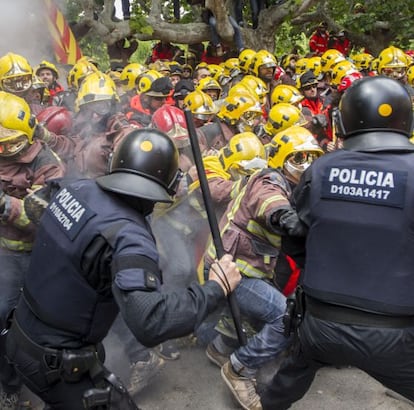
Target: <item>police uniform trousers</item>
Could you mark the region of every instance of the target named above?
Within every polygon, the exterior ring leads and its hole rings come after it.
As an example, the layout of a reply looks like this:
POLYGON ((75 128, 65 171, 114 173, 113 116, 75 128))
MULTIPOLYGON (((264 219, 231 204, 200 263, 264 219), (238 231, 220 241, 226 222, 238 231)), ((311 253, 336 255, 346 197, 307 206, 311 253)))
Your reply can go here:
POLYGON ((280 369, 271 382, 261 394, 261 401, 264 410, 280 410, 289 408, 292 403, 301 399, 309 389, 318 369, 327 365, 342 366, 347 365, 361 369, 388 388, 392 389, 410 400, 414 400, 414 322, 412 317, 392 318, 356 311, 358 317, 350 320, 351 324, 338 322, 335 314, 335 320, 329 319, 330 315, 310 313, 308 309, 299 328, 299 339, 297 349, 282 364, 280 369), (381 320, 376 323, 376 316, 381 320), (364 324, 354 324, 360 322, 364 324))
MULTIPOLYGON (((82 400, 85 391, 96 387, 96 379, 94 382, 87 372, 77 381, 72 383, 66 382, 60 377, 54 377, 60 373, 61 362, 58 356, 54 354, 52 349, 48 349, 51 353, 45 352, 45 354, 41 359, 30 354, 26 350, 21 348, 18 341, 10 331, 6 340, 8 357, 14 367, 22 382, 34 393, 46 403, 49 405, 48 409, 59 410, 80 410, 85 408, 82 400)), ((103 351, 99 356, 104 356, 103 351)))

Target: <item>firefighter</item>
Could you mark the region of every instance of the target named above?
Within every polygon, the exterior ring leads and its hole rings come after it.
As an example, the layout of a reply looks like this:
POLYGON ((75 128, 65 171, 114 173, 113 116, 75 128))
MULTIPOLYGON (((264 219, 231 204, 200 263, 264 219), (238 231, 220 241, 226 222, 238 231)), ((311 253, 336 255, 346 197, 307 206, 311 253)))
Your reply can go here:
POLYGON ((49 61, 43 60, 37 67, 35 71, 35 75, 39 77, 41 81, 46 82, 49 94, 49 102, 48 100, 49 105, 54 105, 55 97, 59 98, 58 95, 64 91, 64 87, 57 81, 59 77, 59 73, 55 65, 49 61))
POLYGON ((212 117, 209 122, 197 129, 197 133, 202 151, 217 150, 225 146, 235 134, 246 132, 252 132, 257 125, 262 121, 263 113, 258 96, 249 91, 241 94, 228 95, 223 101, 217 115, 212 117))
POLYGON ((155 70, 149 70, 140 77, 138 85, 139 94, 133 97, 130 102, 130 110, 127 114, 128 119, 139 128, 149 126, 151 122, 152 116, 157 109, 164 105, 173 88, 172 84, 169 78, 163 76, 155 70))
POLYGON ((187 335, 239 282, 240 274, 230 256, 226 255, 212 266, 208 282, 202 286, 194 283, 188 289, 177 291, 160 291, 162 280, 158 262, 158 251, 147 219, 157 202, 171 203, 181 172, 178 167, 178 153, 171 139, 160 131, 151 129, 139 129, 128 134, 115 150, 108 174, 95 179, 84 179, 61 187, 43 214, 32 255, 32 267, 24 284, 23 297, 15 312, 13 322, 7 336, 8 356, 29 388, 47 404, 62 409, 137 409, 119 379, 104 367, 101 343, 119 310, 135 337, 145 345, 154 346, 168 339, 187 335))
POLYGON ((75 103, 76 111, 73 122, 71 137, 75 144, 72 156, 68 161, 68 174, 92 178, 102 175, 106 172, 109 157, 116 143, 122 139, 124 135, 134 128, 125 116, 120 111, 118 106, 119 98, 116 92, 116 87, 112 79, 107 75, 99 72, 95 72, 87 76, 82 82, 75 103))
POLYGON ((321 22, 317 27, 315 31, 312 33, 309 41, 309 45, 310 51, 317 55, 322 55, 328 48, 329 41, 329 37, 328 26, 326 22, 321 22))
MULTIPOLYGON (((236 349, 229 357, 230 343, 219 334, 207 347, 206 354, 212 362, 221 367, 221 375, 235 397, 242 407, 253 410, 261 410, 260 399, 255 390, 255 379, 258 369, 270 360, 280 355, 290 344, 290 340, 284 336, 282 319, 286 304, 286 298, 274 284, 279 282, 277 264, 284 259, 281 250, 282 237, 288 233, 295 236, 301 233, 294 222, 298 218, 290 204, 291 186, 296 184, 304 170, 323 153, 310 131, 302 127, 295 126, 282 131, 274 137, 268 151, 268 166, 253 173, 240 193, 229 204, 220 221, 221 235, 225 252, 232 254, 242 275, 242 280, 235 290, 241 313, 255 327, 260 329, 248 339, 247 344, 236 349)), ((215 250, 210 244, 205 260, 207 268, 214 260, 215 250)))
MULTIPOLYGON (((64 175, 64 165, 45 143, 35 137, 37 122, 31 112, 28 104, 20 97, 1 91, 0 96, 0 201, 0 262, 1 266, 0 275, 0 328, 5 329, 8 316, 17 303, 25 275, 27 271, 36 229, 35 225, 31 222, 26 211, 25 204, 31 204, 28 195, 30 190, 37 190, 44 186, 49 179, 59 178, 64 175)), ((0 336, 0 360, 2 387, 0 395, 0 409, 17 409, 20 386, 20 381, 8 369, 7 365, 4 361, 4 338, 0 336)))

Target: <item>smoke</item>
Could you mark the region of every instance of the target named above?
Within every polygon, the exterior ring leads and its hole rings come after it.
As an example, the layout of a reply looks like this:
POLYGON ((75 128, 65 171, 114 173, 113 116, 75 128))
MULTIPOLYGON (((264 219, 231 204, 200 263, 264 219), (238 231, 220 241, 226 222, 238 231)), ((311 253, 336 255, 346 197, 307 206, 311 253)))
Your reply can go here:
POLYGON ((40 61, 45 60, 54 61, 52 44, 52 40, 48 30, 46 18, 47 10, 43 0, 17 0, 11 1, 1 0, 0 26, 2 33, 2 40, 0 43, 0 57, 10 52, 24 56, 34 68, 40 61))

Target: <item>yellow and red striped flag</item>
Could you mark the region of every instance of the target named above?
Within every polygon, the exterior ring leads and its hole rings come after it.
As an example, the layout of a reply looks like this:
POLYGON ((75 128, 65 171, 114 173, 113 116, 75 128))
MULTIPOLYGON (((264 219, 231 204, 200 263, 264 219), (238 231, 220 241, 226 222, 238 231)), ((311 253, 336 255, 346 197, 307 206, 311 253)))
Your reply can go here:
POLYGON ((64 64, 75 64, 78 59, 82 57, 82 53, 78 44, 66 20, 61 12, 56 5, 53 0, 44 0, 47 12, 47 22, 49 30, 53 39, 53 46, 57 62, 64 64))

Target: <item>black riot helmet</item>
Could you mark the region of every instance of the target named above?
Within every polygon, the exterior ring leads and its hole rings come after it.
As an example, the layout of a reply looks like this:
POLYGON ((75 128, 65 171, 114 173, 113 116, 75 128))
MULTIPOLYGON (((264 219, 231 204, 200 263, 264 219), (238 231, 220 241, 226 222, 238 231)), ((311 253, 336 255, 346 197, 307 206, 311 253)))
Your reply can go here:
POLYGON ((351 87, 345 92, 340 101, 339 108, 338 121, 339 133, 346 139, 354 135, 369 132, 392 132, 405 135, 407 138, 411 137, 413 125, 413 111, 411 99, 407 89, 399 82, 393 79, 383 76, 377 76, 375 77, 366 77, 353 83, 351 87))
POLYGON ((178 152, 172 140, 164 133, 152 128, 135 130, 125 136, 112 155, 108 174, 97 178, 97 183, 102 189, 124 195, 146 199, 155 202, 173 202, 172 197, 175 193, 181 173, 178 167, 178 152))

